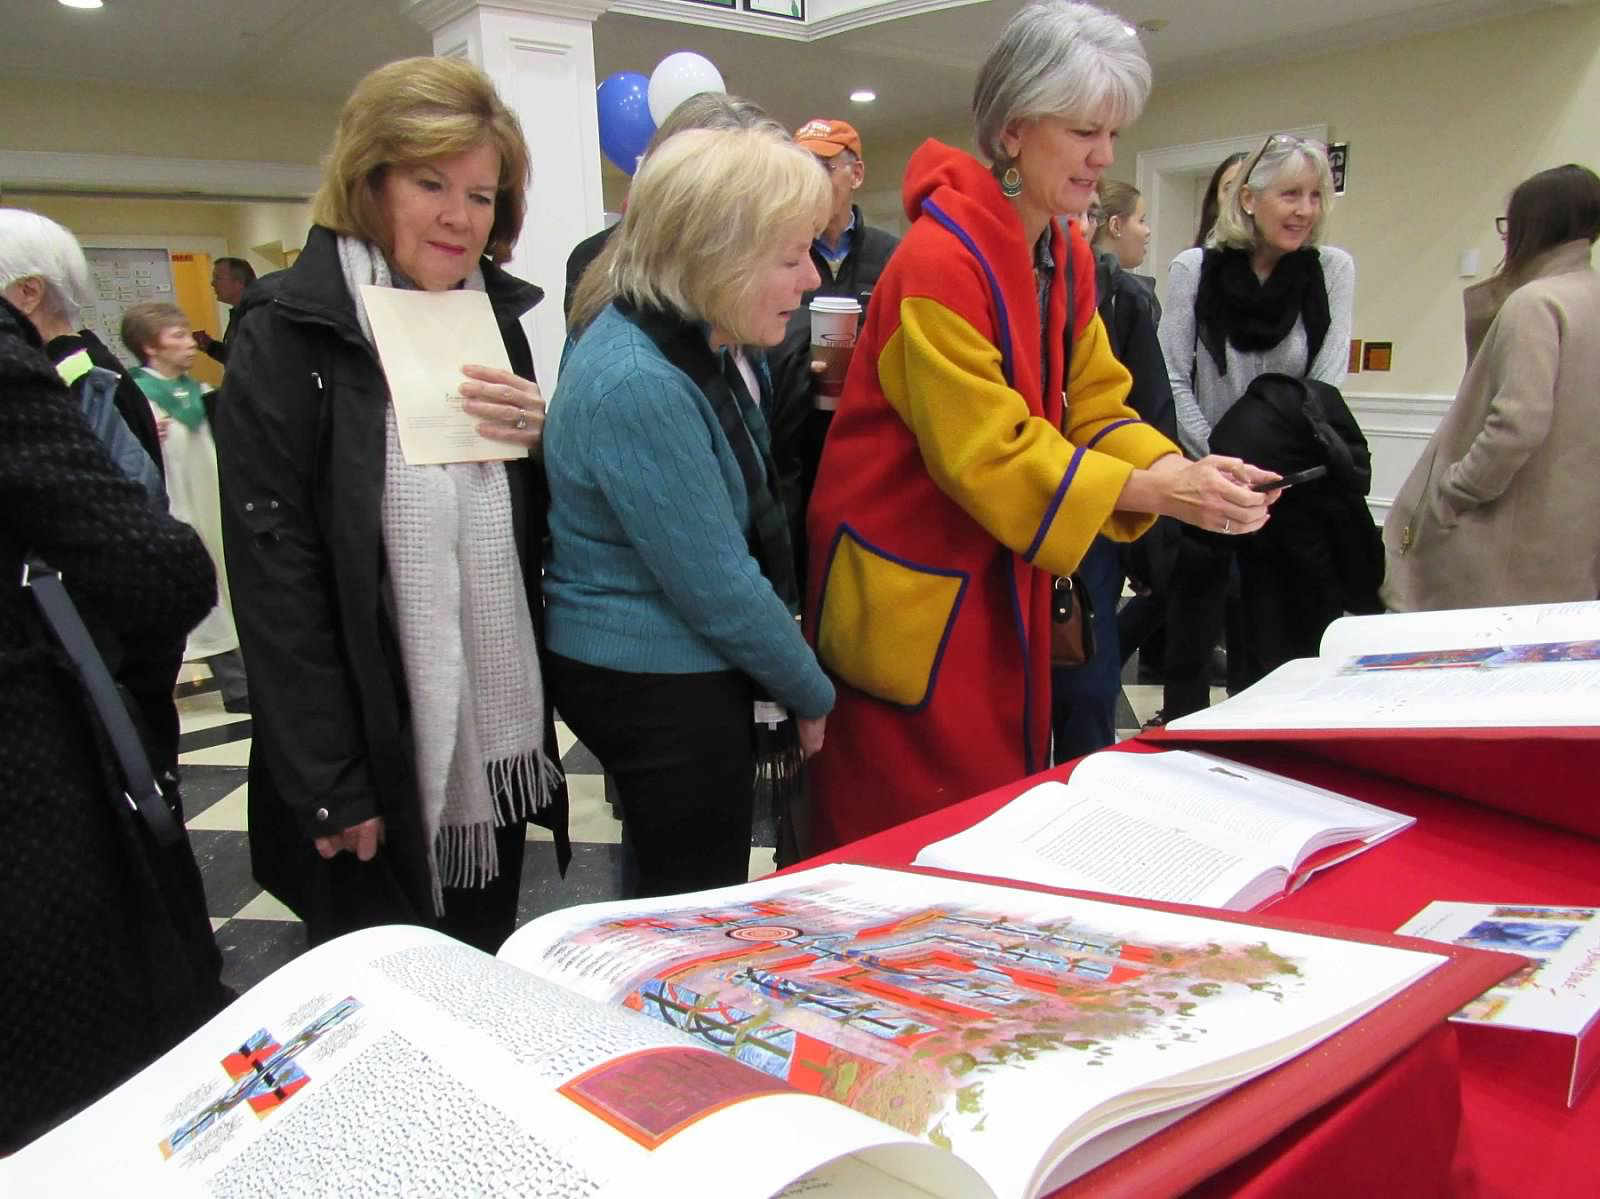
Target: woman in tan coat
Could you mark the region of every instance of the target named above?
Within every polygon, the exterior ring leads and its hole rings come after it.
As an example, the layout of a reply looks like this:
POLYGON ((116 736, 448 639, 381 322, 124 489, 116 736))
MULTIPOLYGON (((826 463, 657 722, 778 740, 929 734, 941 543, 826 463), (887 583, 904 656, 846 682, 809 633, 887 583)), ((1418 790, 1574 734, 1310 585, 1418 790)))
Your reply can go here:
POLYGON ((1600 178, 1584 167, 1571 164, 1538 173, 1515 188, 1507 209, 1507 255, 1499 275, 1517 281, 1469 366, 1454 402, 1401 491, 1384 527, 1387 573, 1382 595, 1389 609, 1403 611, 1597 599, 1600 595, 1600 277, 1590 266, 1591 247, 1600 235, 1600 178))

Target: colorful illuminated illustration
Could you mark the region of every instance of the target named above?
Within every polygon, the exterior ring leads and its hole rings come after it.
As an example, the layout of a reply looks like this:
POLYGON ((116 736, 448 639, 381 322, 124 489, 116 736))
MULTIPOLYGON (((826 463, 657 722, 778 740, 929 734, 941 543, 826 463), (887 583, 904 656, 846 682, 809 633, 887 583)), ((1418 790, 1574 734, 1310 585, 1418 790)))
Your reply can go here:
POLYGON ((1600 640, 1573 640, 1516 645, 1367 654, 1354 658, 1341 673, 1354 674, 1378 671, 1479 668, 1490 668, 1541 663, 1579 662, 1600 660, 1600 640))
POLYGON ((797 891, 713 912, 647 914, 602 922, 569 937, 571 943, 589 944, 642 935, 682 950, 630 980, 620 1001, 801 1090, 829 1097, 915 1135, 940 1140, 939 1122, 952 1100, 960 1112, 980 1112, 985 1074, 1043 1054, 1081 1054, 1086 1065, 1105 1065, 1123 1040, 1190 1041, 1205 1033, 1197 1021, 1207 1001, 1239 987, 1278 996, 1299 977, 1294 962, 1262 944, 1153 945, 1128 943, 1065 919, 1040 924, 965 908, 909 908, 864 927, 820 894, 797 891))
POLYGON ((246 1038, 235 1050, 222 1058, 220 1064, 234 1085, 177 1128, 160 1146, 163 1158, 171 1158, 230 1111, 243 1103, 259 1118, 268 1116, 311 1080, 295 1059, 314 1043, 362 1007, 360 1002, 348 996, 316 1018, 281 1046, 265 1028, 246 1038))

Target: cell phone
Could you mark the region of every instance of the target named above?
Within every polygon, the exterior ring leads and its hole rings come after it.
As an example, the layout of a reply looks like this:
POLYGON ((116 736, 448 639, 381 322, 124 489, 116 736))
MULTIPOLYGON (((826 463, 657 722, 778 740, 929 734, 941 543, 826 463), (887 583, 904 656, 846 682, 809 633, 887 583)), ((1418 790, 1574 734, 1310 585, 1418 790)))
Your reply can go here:
POLYGON ((1327 474, 1327 465, 1317 465, 1301 471, 1288 474, 1275 481, 1255 483, 1250 485, 1253 491, 1266 493, 1322 478, 1327 474))

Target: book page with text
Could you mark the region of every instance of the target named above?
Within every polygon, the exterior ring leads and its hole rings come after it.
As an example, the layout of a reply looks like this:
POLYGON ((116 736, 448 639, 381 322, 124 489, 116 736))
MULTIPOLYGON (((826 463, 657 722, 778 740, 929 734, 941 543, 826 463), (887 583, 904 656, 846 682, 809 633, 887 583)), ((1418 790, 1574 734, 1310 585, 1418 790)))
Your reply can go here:
POLYGON ((718 1176, 722 1194, 767 1196, 835 1157, 884 1145, 891 1164, 906 1156, 935 1157, 952 1183, 926 1192, 955 1198, 986 1193, 958 1164, 871 1120, 816 1099, 713 1051, 678 1030, 581 998, 429 929, 394 926, 358 932, 313 949, 271 976, 136 1078, 2 1164, 13 1193, 102 1193, 257 1197, 264 1194, 514 1194, 580 1199, 648 1193, 689 1194, 718 1176))
POLYGON ((978 824, 920 850, 914 864, 1053 885, 1246 911, 1281 890, 1287 874, 1312 848, 1392 832, 1413 823, 1413 819, 1269 772, 1201 753, 1171 751, 1151 754, 1100 752, 1081 760, 1066 783, 1050 781, 1031 789, 978 824), (1250 885, 1265 875, 1268 880, 1261 888, 1250 885))
POLYGON ((1480 647, 1504 644, 1578 640, 1600 637, 1600 602, 1587 601, 1553 604, 1347 616, 1334 621, 1325 632, 1318 652, 1325 659, 1339 661, 1365 654, 1480 647))

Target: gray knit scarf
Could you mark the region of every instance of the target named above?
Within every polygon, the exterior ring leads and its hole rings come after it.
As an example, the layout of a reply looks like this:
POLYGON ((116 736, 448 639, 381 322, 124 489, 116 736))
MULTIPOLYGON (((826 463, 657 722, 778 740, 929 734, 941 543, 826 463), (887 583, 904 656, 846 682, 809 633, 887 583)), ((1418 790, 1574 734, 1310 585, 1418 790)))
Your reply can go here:
MULTIPOLYGON (((494 829, 542 809, 560 784, 560 770, 543 751, 544 700, 534 632, 513 527, 509 487, 503 462, 411 466, 403 459, 392 404, 386 410, 386 454, 381 526, 416 749, 416 773, 436 914, 443 914, 443 887, 482 887, 499 873, 494 829)), ((359 285, 395 285, 387 263, 375 246, 341 235, 337 241, 341 266, 364 335, 373 339, 359 285)), ((475 267, 463 285, 483 291, 482 271, 475 267)))

